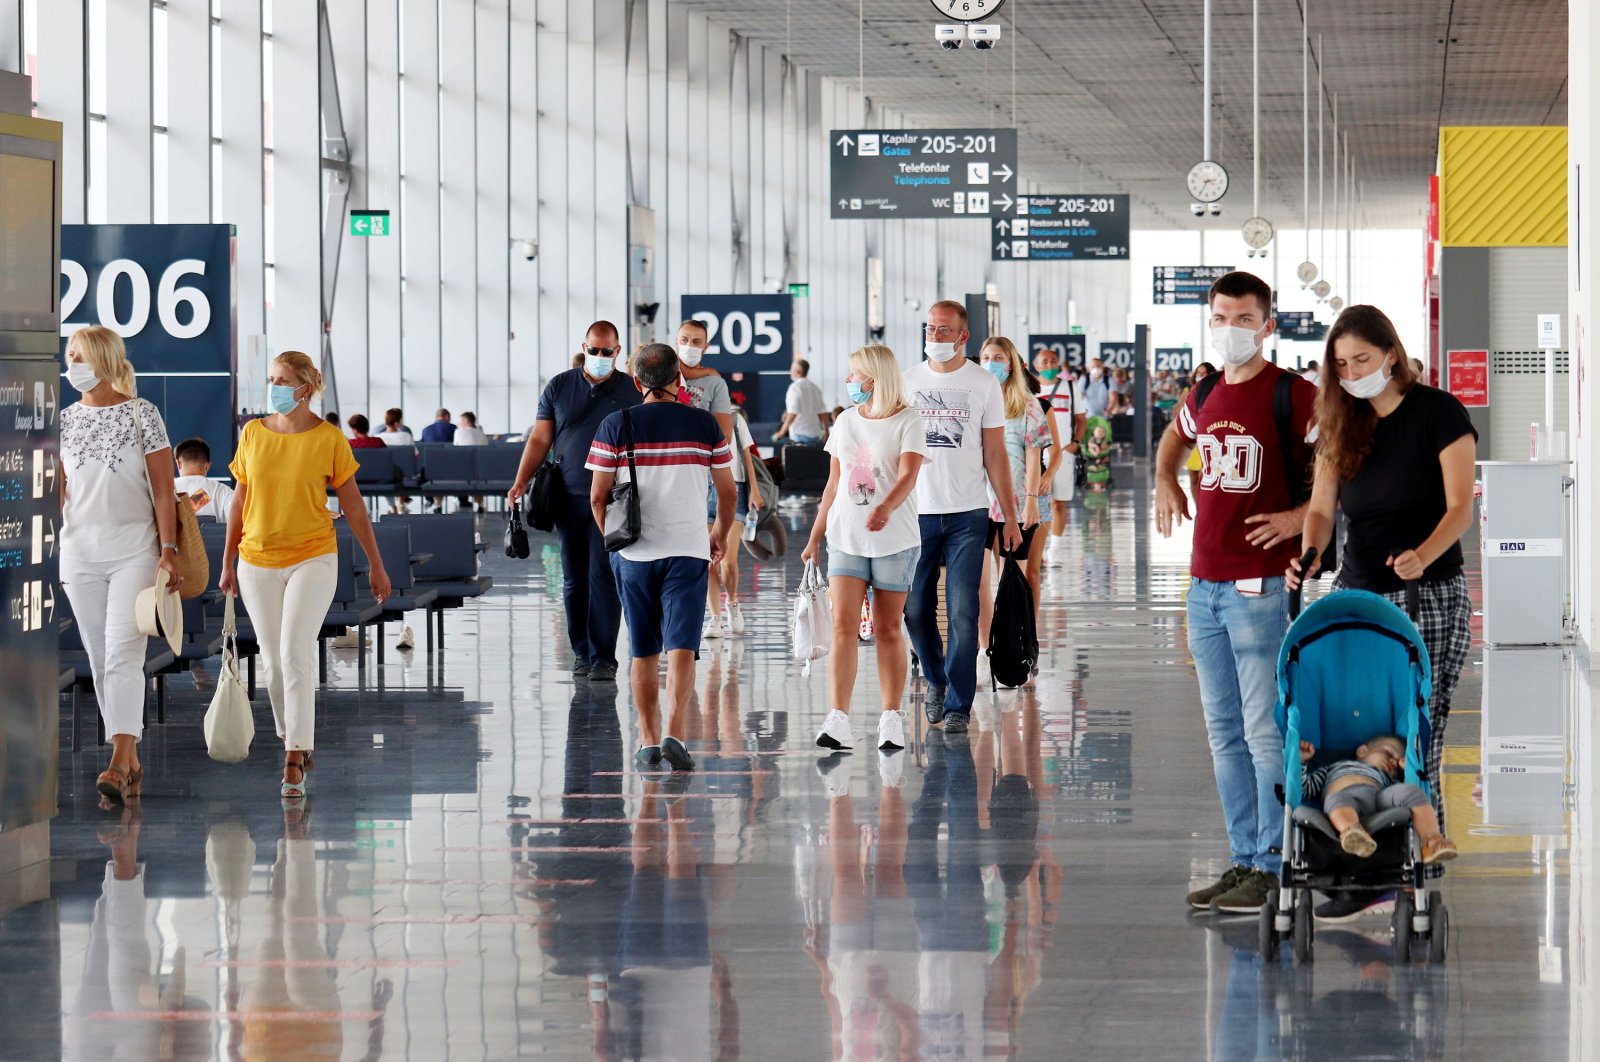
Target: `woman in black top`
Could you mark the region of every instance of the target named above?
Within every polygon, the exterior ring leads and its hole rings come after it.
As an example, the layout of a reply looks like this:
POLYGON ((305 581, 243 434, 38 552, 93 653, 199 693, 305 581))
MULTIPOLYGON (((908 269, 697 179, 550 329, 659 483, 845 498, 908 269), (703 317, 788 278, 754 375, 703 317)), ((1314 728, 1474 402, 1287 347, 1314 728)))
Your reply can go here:
MULTIPOLYGON (((1459 540, 1471 523, 1476 433, 1464 408, 1454 396, 1419 382, 1391 321, 1377 308, 1359 304, 1344 310, 1328 333, 1317 404, 1318 450, 1313 491, 1305 522, 1303 543, 1322 552, 1331 539, 1336 505, 1347 517, 1348 534, 1334 588, 1373 590, 1404 607, 1404 581, 1421 580, 1420 630, 1431 659, 1433 682, 1429 711, 1432 733, 1426 766, 1435 808, 1443 822, 1438 769, 1452 695, 1469 650, 1471 609, 1459 540)), ((1298 559, 1285 575, 1291 590, 1300 583, 1298 559)), ((1314 576, 1320 568, 1320 557, 1308 573, 1314 576)))

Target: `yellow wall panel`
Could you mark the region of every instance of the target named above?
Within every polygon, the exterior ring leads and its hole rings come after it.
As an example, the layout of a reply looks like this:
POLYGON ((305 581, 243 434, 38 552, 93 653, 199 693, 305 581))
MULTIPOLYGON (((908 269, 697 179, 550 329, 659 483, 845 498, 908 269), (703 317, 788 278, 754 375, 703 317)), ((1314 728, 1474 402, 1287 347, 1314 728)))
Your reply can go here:
POLYGON ((1440 242, 1445 246, 1531 247, 1563 247, 1568 243, 1567 127, 1443 127, 1440 132, 1440 242))

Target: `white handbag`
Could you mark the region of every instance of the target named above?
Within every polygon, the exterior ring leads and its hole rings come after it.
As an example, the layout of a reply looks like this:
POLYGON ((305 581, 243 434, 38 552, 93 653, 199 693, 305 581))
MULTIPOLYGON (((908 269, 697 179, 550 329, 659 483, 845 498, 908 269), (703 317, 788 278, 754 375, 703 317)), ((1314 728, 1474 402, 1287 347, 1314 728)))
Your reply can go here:
POLYGON ((225 763, 238 763, 247 759, 255 730, 253 715, 247 689, 240 676, 237 653, 237 634, 235 614, 235 596, 229 593, 225 601, 224 638, 219 679, 209 708, 204 718, 204 733, 210 758, 225 763))
POLYGON ((803 663, 802 674, 809 675, 811 662, 827 654, 831 643, 832 619, 826 584, 814 563, 807 562, 798 590, 794 613, 793 644, 794 658, 803 663))

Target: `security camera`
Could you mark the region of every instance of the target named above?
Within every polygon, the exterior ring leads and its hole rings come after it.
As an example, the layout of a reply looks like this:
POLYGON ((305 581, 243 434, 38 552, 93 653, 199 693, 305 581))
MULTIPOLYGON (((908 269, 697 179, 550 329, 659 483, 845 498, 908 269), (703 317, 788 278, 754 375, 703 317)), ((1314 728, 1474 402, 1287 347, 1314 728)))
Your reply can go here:
POLYGON ((940 24, 935 27, 936 40, 944 50, 955 50, 961 48, 967 36, 967 28, 959 24, 940 24))
POLYGON ((1208 213, 1212 216, 1220 216, 1222 212, 1222 208, 1220 204, 1216 203, 1212 203, 1208 205, 1208 213))
POLYGON ((1190 208, 1195 217, 1203 217, 1206 213, 1206 205, 1198 202, 1193 202, 1190 208))
POLYGON ((535 239, 516 239, 514 243, 516 250, 527 260, 531 261, 537 258, 538 252, 538 244, 535 239))
POLYGON ((1001 27, 997 25, 973 25, 968 28, 968 35, 973 42, 975 49, 982 50, 988 50, 994 48, 1001 38, 1001 27))

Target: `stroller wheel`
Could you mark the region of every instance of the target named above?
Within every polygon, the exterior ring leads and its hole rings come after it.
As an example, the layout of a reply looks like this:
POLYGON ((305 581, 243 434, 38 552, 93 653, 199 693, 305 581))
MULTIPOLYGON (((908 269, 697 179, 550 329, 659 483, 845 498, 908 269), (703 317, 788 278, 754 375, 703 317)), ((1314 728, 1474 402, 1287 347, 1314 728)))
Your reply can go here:
POLYGON ((1430 919, 1430 929, 1428 937, 1428 957, 1431 964, 1443 964, 1447 959, 1449 939, 1449 912, 1440 892, 1429 893, 1428 908, 1430 919))
POLYGON ((1412 929, 1414 901, 1412 892, 1401 890, 1396 896, 1391 922, 1391 929, 1396 963, 1410 962, 1413 936, 1412 929))
POLYGON ((1296 962, 1302 964, 1309 964, 1313 962, 1314 956, 1313 942, 1314 920, 1311 891, 1306 889, 1296 891, 1293 915, 1293 951, 1296 962))
POLYGON ((1258 944, 1264 960, 1269 963, 1277 963, 1279 956, 1279 936, 1276 927, 1276 919, 1278 911, 1278 893, 1275 889, 1268 892, 1267 898, 1260 909, 1258 944))

